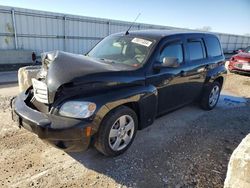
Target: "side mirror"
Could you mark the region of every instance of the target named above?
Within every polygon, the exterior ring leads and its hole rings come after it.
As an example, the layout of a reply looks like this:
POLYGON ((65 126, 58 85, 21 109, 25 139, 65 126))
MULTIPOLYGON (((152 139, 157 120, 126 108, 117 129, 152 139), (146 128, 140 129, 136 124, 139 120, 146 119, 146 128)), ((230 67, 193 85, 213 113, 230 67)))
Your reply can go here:
POLYGON ((242 51, 244 50, 240 49, 235 52, 239 53, 244 52, 242 51))
POLYGON ((164 57, 163 60, 164 61, 160 64, 155 64, 154 67, 156 69, 160 69, 165 67, 172 68, 179 67, 180 64, 178 63, 178 59, 174 57, 164 57))

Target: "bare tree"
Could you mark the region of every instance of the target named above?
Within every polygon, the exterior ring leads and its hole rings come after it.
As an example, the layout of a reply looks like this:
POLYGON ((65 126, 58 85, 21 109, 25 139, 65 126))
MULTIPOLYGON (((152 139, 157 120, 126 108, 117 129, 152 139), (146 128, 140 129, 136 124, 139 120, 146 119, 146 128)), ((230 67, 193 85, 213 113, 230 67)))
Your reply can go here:
POLYGON ((204 26, 200 28, 197 28, 197 30, 204 31, 212 31, 212 28, 209 26, 204 26))

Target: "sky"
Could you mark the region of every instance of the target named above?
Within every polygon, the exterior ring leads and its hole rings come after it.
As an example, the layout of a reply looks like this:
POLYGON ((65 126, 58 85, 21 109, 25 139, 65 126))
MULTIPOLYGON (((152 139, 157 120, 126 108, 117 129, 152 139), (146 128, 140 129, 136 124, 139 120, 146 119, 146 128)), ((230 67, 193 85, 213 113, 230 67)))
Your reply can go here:
POLYGON ((3 5, 17 7, 40 10, 86 16, 104 18, 127 21, 133 21, 139 12, 141 14, 137 21, 139 23, 144 23, 169 26, 193 29, 202 28, 207 26, 211 27, 211 31, 224 33, 239 34, 241 35, 250 34, 250 0, 173 0, 98 0, 24 0, 0 0, 0 5, 3 5))

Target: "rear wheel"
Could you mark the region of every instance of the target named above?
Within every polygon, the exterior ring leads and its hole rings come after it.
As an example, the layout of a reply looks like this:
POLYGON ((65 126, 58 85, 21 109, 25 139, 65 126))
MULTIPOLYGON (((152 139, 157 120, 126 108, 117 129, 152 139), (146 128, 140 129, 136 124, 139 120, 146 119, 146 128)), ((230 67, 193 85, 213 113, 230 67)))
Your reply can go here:
POLYGON ((211 110, 216 106, 220 96, 221 86, 221 84, 219 82, 215 81, 214 82, 209 85, 209 86, 204 89, 200 104, 202 109, 207 110, 211 110))
POLYGON ((121 154, 127 150, 130 146, 132 143, 136 133, 138 125, 138 122, 136 113, 131 109, 125 106, 121 106, 110 112, 104 119, 97 134, 96 140, 95 141, 95 145, 96 149, 102 153, 107 156, 115 156, 121 154))

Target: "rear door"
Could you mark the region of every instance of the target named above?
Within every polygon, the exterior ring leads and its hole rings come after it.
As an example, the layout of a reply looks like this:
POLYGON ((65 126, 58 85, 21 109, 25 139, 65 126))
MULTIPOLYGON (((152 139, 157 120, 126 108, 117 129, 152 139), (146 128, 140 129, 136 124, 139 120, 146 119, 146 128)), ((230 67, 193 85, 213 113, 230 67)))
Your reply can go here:
POLYGON ((184 98, 185 101, 189 101, 189 102, 193 101, 199 97, 201 93, 206 76, 209 66, 209 61, 204 41, 203 35, 187 35, 185 38, 185 42, 188 55, 188 58, 186 62, 187 67, 185 71, 188 77, 187 85, 186 85, 188 92, 189 95, 185 95, 184 98))

